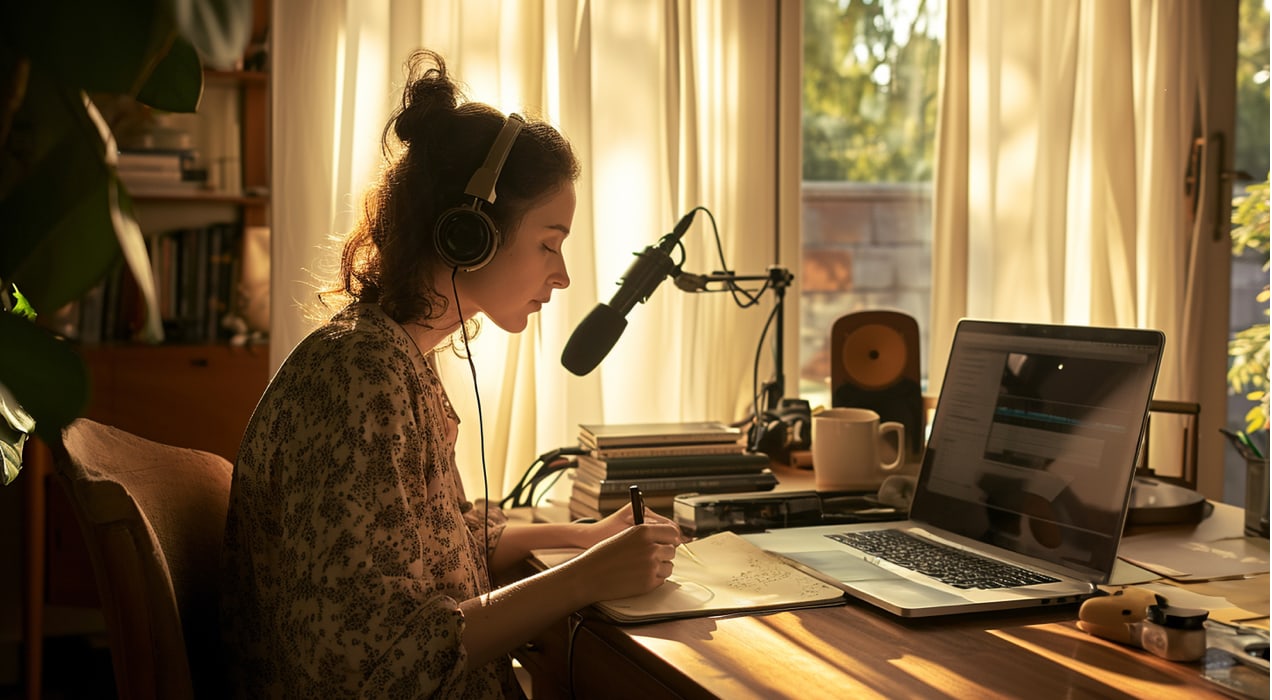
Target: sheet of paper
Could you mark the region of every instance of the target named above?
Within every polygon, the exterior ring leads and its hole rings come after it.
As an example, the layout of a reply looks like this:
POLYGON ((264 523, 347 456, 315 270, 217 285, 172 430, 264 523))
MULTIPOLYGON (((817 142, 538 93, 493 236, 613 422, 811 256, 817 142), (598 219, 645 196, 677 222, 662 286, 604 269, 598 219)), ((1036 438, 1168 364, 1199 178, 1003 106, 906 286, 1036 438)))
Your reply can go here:
POLYGON ((1161 578, 1161 574, 1143 568, 1123 559, 1115 559, 1113 570, 1110 575, 1109 585, 1131 585, 1155 581, 1161 578))
POLYGON ((1240 577, 1269 572, 1268 551, 1268 540, 1257 538, 1228 538, 1205 542, 1179 539, 1178 534, 1164 532, 1122 538, 1119 550, 1120 558, 1169 578, 1180 581, 1200 581, 1240 577))

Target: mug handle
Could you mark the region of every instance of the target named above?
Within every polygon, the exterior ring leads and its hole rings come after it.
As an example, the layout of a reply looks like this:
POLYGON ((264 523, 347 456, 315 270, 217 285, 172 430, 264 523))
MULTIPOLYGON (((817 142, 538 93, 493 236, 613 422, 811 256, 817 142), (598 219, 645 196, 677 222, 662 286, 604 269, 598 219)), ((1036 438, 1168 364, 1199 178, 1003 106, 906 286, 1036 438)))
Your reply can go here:
POLYGON ((905 427, 903 423, 892 421, 888 421, 880 424, 878 434, 881 437, 890 432, 895 432, 897 441, 897 454, 896 458, 893 462, 880 465, 884 472, 896 470, 903 465, 906 456, 905 433, 905 427))

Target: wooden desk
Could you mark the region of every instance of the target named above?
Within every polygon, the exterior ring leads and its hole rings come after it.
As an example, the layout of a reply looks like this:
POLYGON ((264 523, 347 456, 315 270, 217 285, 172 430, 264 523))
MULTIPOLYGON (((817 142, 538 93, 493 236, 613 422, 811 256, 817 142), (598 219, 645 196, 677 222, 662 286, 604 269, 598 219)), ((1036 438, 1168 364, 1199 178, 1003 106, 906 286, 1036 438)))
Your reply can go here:
MULTIPOLYGON (((767 614, 681 620, 645 625, 617 626, 586 611, 558 625, 516 655, 533 676, 535 700, 562 697, 708 698, 977 697, 1144 697, 1175 698, 1228 697, 1219 687, 1202 677, 1200 664, 1179 664, 1085 634, 1076 628, 1076 606, 906 621, 852 599, 846 606, 767 614)), ((1269 578, 1265 575, 1237 582, 1217 582, 1221 588, 1239 589, 1267 615, 1269 578)), ((1218 504, 1215 515, 1202 525, 1209 532, 1241 531, 1241 510, 1218 504)))

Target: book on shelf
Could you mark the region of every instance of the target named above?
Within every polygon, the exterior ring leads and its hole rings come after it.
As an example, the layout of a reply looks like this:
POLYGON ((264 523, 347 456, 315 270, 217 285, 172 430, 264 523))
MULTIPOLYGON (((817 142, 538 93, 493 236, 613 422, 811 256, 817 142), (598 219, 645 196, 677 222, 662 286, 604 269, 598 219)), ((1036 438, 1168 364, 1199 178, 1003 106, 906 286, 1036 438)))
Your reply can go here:
MULTIPOLYGON (((794 567, 778 556, 763 550, 734 533, 726 531, 678 545, 671 576, 650 592, 641 595, 597 603, 592 607, 615 622, 632 623, 747 612, 760 612, 840 605, 846 601, 843 590, 794 567)), ((539 565, 550 568, 570 560, 582 551, 577 549, 532 550, 532 555, 539 565)))
POLYGON ((87 292, 80 300, 79 319, 74 337, 82 343, 97 343, 101 341, 102 335, 103 317, 102 313, 107 286, 103 283, 99 283, 87 292))
POLYGON ((654 457, 630 457, 606 459, 599 459, 591 455, 578 455, 577 460, 578 472, 595 474, 598 478, 622 478, 667 477, 695 475, 754 474, 771 467, 770 457, 762 453, 715 454, 654 457))
POLYGON ((124 183, 132 197, 167 197, 200 196, 207 191, 203 183, 186 181, 163 183, 147 183, 143 184, 131 183, 125 179, 124 183))
POLYGON ((129 150, 119 152, 117 162, 117 174, 132 195, 157 194, 161 195, 188 194, 202 190, 206 184, 206 170, 194 168, 195 152, 187 150, 129 150))
POLYGON ((184 149, 127 149, 118 151, 116 163, 117 171, 144 172, 172 172, 179 173, 194 166, 196 156, 194 150, 184 149))
POLYGON ((722 443, 737 443, 743 435, 741 430, 716 421, 694 422, 639 423, 619 424, 580 424, 579 444, 588 449, 601 450, 615 447, 652 446, 722 443))
POLYGON ((172 184, 180 184, 183 180, 181 170, 136 170, 120 169, 118 172, 120 177, 130 189, 135 186, 162 186, 172 184))
POLYGON ((232 275, 236 256, 234 248, 238 240, 236 227, 232 225, 217 225, 210 229, 207 243, 208 253, 208 288, 205 302, 207 306, 205 324, 203 334, 206 339, 218 339, 225 335, 221 330, 223 326, 222 321, 231 310, 231 305, 234 295, 232 275))

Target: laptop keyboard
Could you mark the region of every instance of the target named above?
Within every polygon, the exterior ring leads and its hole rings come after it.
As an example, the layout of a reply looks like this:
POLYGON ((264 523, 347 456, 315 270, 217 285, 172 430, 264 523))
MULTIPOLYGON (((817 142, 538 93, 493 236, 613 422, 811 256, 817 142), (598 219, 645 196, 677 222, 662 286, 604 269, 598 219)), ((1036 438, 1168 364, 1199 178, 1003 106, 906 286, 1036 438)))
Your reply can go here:
POLYGON ((929 576, 951 586, 963 589, 995 589, 1058 582, 1058 579, 951 547, 924 540, 897 529, 828 534, 827 537, 910 570, 929 576))

